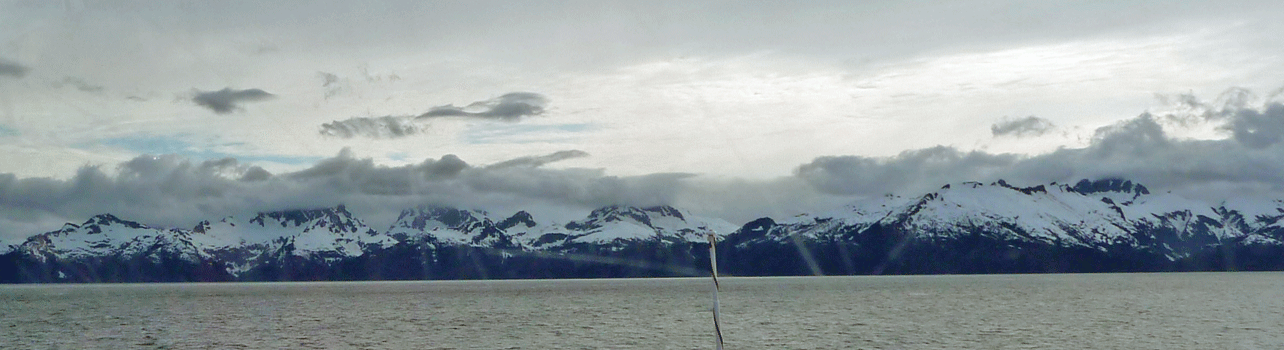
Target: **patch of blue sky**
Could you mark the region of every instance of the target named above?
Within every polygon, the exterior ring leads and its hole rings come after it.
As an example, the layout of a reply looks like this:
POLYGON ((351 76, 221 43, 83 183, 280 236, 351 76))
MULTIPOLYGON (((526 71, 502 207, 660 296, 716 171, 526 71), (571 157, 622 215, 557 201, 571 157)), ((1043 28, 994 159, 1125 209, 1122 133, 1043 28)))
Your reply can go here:
POLYGON ((469 144, 533 143, 570 141, 574 139, 573 134, 592 130, 592 125, 587 123, 573 124, 553 124, 549 125, 531 124, 519 124, 497 125, 493 123, 478 123, 470 126, 463 132, 462 141, 469 144))
POLYGON ((308 156, 260 155, 236 154, 198 147, 189 142, 178 137, 168 136, 140 135, 114 138, 79 144, 81 148, 97 145, 103 145, 127 150, 141 154, 149 154, 156 155, 173 154, 196 160, 208 160, 228 158, 234 158, 241 162, 248 163, 266 162, 291 165, 312 164, 322 159, 322 157, 308 156))
POLYGON ((401 162, 405 161, 409 158, 409 154, 405 152, 396 152, 388 154, 387 153, 387 157, 392 160, 395 161, 401 162))
POLYGON ((6 125, 0 124, 0 137, 4 137, 19 136, 21 133, 17 130, 13 128, 6 125))

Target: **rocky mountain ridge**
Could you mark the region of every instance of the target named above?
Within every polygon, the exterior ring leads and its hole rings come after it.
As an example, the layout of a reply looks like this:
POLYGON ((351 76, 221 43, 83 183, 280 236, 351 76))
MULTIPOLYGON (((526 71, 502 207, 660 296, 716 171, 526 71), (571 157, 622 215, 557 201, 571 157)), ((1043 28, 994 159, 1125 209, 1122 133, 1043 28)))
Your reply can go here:
POLYGON ((480 210, 428 206, 406 209, 386 231, 371 228, 344 207, 260 213, 246 219, 232 217, 201 222, 191 228, 157 228, 105 214, 28 238, 0 255, 2 282, 57 282, 235 280, 599 277, 689 275, 702 272, 706 234, 718 234, 728 274, 758 275, 904 273, 1062 272, 1275 269, 1284 267, 1284 200, 1239 200, 1211 205, 1169 194, 1155 194, 1142 185, 1118 179, 1026 187, 1013 186, 1001 180, 990 184, 971 182, 952 184, 918 197, 885 196, 858 201, 835 211, 779 219, 761 218, 737 227, 716 219, 696 217, 669 206, 642 208, 611 205, 591 211, 585 218, 564 223, 542 222, 524 210, 502 218, 480 210))
MULTIPOLYGON (((688 219, 673 207, 642 208, 611 206, 597 209, 584 219, 563 224, 539 224, 529 213, 522 211, 506 218, 494 218, 484 211, 431 206, 406 209, 389 229, 380 232, 371 228, 341 205, 330 208, 259 213, 246 220, 230 217, 215 221, 202 221, 190 229, 152 227, 106 214, 96 216, 81 224, 68 223, 58 230, 31 236, 23 243, 9 247, 5 256, 44 264, 99 265, 103 259, 159 264, 176 261, 221 264, 228 280, 256 274, 256 269, 281 265, 290 260, 326 265, 332 265, 374 253, 385 252, 397 244, 432 251, 462 247, 519 252, 538 251, 564 251, 580 246, 620 247, 642 241, 684 242, 714 232, 728 232, 735 227, 719 220, 699 218, 688 219)), ((63 278, 79 275, 93 275, 91 267, 74 269, 54 268, 53 273, 63 278)))

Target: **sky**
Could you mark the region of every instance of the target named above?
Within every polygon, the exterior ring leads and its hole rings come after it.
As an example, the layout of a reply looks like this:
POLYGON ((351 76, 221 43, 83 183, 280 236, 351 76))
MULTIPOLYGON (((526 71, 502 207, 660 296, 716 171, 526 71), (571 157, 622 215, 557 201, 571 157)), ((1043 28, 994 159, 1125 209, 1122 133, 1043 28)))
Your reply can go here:
POLYGON ((1207 202, 1284 193, 1284 69, 1284 4, 1271 1, 920 1, 914 2, 602 1, 274 1, 174 2, 0 0, 0 241, 18 239, 107 212, 153 225, 187 227, 205 219, 257 211, 346 205, 376 226, 389 224, 402 209, 423 204, 461 206, 511 214, 520 208, 563 221, 602 205, 670 205, 732 222, 816 210, 887 193, 919 195, 948 183, 1004 180, 1021 186, 1117 176, 1207 202))

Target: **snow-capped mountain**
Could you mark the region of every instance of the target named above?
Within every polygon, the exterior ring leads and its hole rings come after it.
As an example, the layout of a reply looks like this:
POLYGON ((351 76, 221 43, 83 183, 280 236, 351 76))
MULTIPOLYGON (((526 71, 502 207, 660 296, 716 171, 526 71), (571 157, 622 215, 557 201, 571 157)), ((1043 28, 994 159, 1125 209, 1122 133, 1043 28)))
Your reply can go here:
POLYGON ((564 234, 563 244, 618 244, 632 241, 659 240, 678 242, 702 242, 709 233, 724 235, 729 233, 735 227, 721 220, 687 216, 671 206, 661 206, 645 208, 618 206, 608 206, 593 211, 584 219, 567 223, 560 229, 550 229, 540 237, 541 241, 550 242, 549 235, 564 234))
POLYGON ((202 221, 191 230, 194 241, 208 255, 230 264, 229 271, 235 275, 254 267, 261 259, 280 259, 291 256, 309 258, 329 262, 363 255, 366 251, 385 248, 397 243, 396 239, 369 227, 347 210, 344 205, 332 208, 259 213, 247 219, 227 217, 215 222, 202 221))
POLYGON ((508 248, 513 245, 512 238, 489 217, 487 212, 479 210, 470 210, 433 206, 422 206, 417 208, 404 210, 386 233, 391 236, 403 241, 417 241, 439 245, 464 245, 508 248))
POLYGON ((244 221, 231 216, 215 222, 201 221, 193 229, 155 228, 106 214, 96 216, 81 224, 66 224, 62 229, 33 236, 17 247, 16 251, 39 260, 79 261, 92 258, 147 259, 158 261, 163 257, 175 257, 191 262, 216 261, 226 265, 226 271, 234 276, 250 269, 264 261, 296 256, 331 262, 364 254, 367 250, 385 248, 396 243, 396 239, 371 229, 341 206, 334 208, 259 213, 244 221))
POLYGON ((50 258, 75 259, 115 256, 158 259, 160 254, 173 254, 186 258, 195 260, 204 256, 199 247, 193 244, 190 232, 182 230, 152 228, 135 222, 123 220, 109 214, 104 214, 93 217, 81 224, 68 223, 58 230, 32 236, 16 247, 16 251, 43 261, 50 258))
POLYGON ((718 219, 691 217, 672 207, 666 206, 643 208, 623 206, 609 206, 593 210, 585 219, 562 223, 551 222, 540 224, 529 212, 521 211, 507 217, 493 217, 485 211, 426 206, 404 211, 388 231, 388 235, 404 240, 424 240, 440 244, 544 250, 580 244, 608 245, 647 240, 667 240, 677 242, 702 242, 707 234, 712 232, 724 235, 734 230, 735 226, 718 219))
POLYGON ((543 220, 525 211, 500 216, 481 210, 428 206, 406 209, 387 230, 372 229, 344 207, 272 212, 201 222, 191 228, 156 228, 105 214, 31 237, 0 256, 0 281, 130 281, 355 279, 620 277, 690 275, 708 258, 701 248, 710 232, 719 236, 720 264, 731 274, 764 275, 796 274, 1056 272, 1284 269, 1284 200, 1236 199, 1213 205, 1167 193, 1153 193, 1144 186, 1122 179, 1017 187, 1006 182, 949 184, 933 192, 911 197, 891 195, 864 199, 831 211, 803 214, 784 219, 761 218, 737 227, 719 219, 701 218, 668 206, 647 207, 609 206, 593 210, 581 219, 562 222, 543 220))
POLYGON ((817 215, 802 215, 778 222, 761 222, 743 228, 734 241, 741 245, 757 242, 784 242, 795 236, 813 240, 853 239, 871 228, 898 232, 915 241, 951 241, 974 236, 1001 242, 1020 242, 1062 247, 1080 247, 1105 251, 1119 247, 1151 250, 1164 253, 1171 259, 1184 257, 1213 245, 1236 243, 1279 244, 1281 228, 1278 222, 1284 215, 1284 202, 1276 201, 1210 205, 1171 194, 1151 194, 1146 187, 1125 180, 1110 179, 1097 181, 1082 180, 1073 186, 1055 183, 1030 187, 1015 187, 1001 180, 987 185, 975 182, 947 185, 936 191, 914 198, 891 196, 870 199, 849 205, 846 210, 817 215))
POLYGON ((333 208, 268 212, 242 217, 229 216, 215 221, 201 221, 190 229, 153 227, 103 214, 80 224, 66 224, 62 229, 33 236, 15 248, 15 253, 41 263, 81 263, 106 257, 129 260, 140 259, 156 262, 171 257, 195 264, 210 262, 218 265, 229 277, 269 275, 302 263, 321 270, 356 259, 387 259, 381 255, 400 243, 429 250, 430 263, 437 263, 438 251, 460 248, 481 248, 508 251, 554 251, 587 245, 620 247, 634 242, 649 241, 672 243, 703 242, 709 232, 730 233, 735 227, 720 220, 692 217, 672 207, 641 208, 612 206, 594 210, 584 219, 567 223, 541 222, 525 211, 497 218, 484 211, 431 206, 404 210, 396 222, 383 232, 372 229, 341 205, 333 208))

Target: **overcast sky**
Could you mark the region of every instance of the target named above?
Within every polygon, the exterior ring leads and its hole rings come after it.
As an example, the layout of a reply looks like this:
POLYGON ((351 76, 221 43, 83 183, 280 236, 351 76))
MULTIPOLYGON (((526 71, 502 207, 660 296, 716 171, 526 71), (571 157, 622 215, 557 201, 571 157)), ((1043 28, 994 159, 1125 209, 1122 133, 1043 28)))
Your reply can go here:
POLYGON ((810 210, 884 192, 917 195, 946 183, 1003 179, 1029 185, 1082 178, 1128 177, 1155 189, 1213 201, 1243 194, 1277 193, 1284 189, 1284 107, 1278 90, 1284 86, 1284 5, 1278 2, 1104 1, 787 2, 701 1, 572 2, 274 1, 183 2, 2 0, 0 4, 0 174, 0 237, 24 237, 105 211, 159 225, 189 226, 200 219, 237 212, 345 204, 383 221, 404 207, 428 203, 508 210, 520 207, 563 207, 572 212, 606 204, 671 204, 733 221, 810 210))

